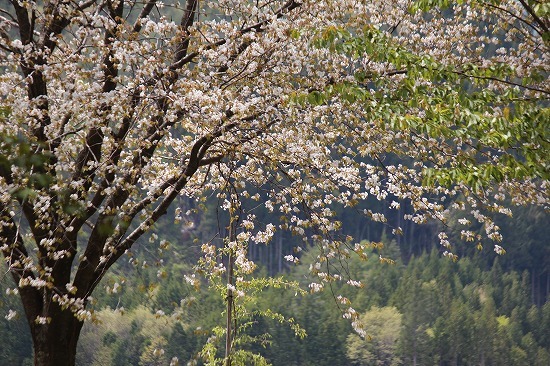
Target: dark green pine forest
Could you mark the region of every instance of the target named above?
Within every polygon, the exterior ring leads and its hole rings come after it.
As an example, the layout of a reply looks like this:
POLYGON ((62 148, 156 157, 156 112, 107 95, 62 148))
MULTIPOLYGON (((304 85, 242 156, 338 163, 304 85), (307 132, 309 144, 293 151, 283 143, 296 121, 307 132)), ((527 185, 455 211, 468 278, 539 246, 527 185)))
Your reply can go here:
MULTIPOLYGON (((548 242, 550 231, 546 213, 541 209, 526 207, 513 208, 514 219, 501 218, 497 221, 504 237, 505 256, 496 255, 491 248, 461 242, 459 230, 447 227, 460 259, 455 262, 443 256, 437 238, 439 224, 415 225, 403 220, 407 207, 386 213, 389 219, 387 224, 371 223, 360 215, 341 212, 342 233, 375 244, 367 261, 352 257, 340 270, 350 278, 361 280, 363 288, 334 285, 318 293, 309 293, 308 284, 314 280, 310 266, 317 255, 317 247, 305 244, 302 238, 279 231, 268 245, 249 247, 249 257, 260 264, 255 277, 280 276, 299 283, 306 293, 276 286, 266 286, 244 305, 249 310, 236 324, 240 336, 237 349, 263 356, 255 361, 282 365, 550 365, 550 249, 548 242), (353 331, 349 321, 341 316, 344 307, 336 296, 343 293, 360 315, 367 337, 362 339, 353 331), (300 256, 300 264, 288 263, 283 257, 289 254, 300 256), (393 226, 403 227, 403 235, 389 235, 393 226), (393 259, 394 263, 379 261, 380 255, 393 259), (273 314, 281 314, 285 319, 265 315, 266 309, 273 314), (298 245, 304 249, 296 254, 298 245)), ((155 231, 165 250, 145 240, 117 266, 93 295, 97 321, 85 325, 80 341, 76 364, 84 366, 174 365, 203 364, 214 357, 223 357, 225 314, 224 298, 203 279, 196 282, 188 281, 200 256, 200 243, 211 242, 220 246, 228 218, 214 198, 195 206, 193 202, 182 199, 178 205, 189 213, 175 226, 173 214, 158 225, 155 231)), ((3 315, 0 319, 0 365, 32 365, 32 344, 17 296, 10 295, 13 284, 10 276, 3 274, 1 278, 0 309, 3 315)), ((267 223, 277 221, 266 212, 257 212, 258 219, 267 223)), ((384 202, 371 202, 383 208, 384 202)))

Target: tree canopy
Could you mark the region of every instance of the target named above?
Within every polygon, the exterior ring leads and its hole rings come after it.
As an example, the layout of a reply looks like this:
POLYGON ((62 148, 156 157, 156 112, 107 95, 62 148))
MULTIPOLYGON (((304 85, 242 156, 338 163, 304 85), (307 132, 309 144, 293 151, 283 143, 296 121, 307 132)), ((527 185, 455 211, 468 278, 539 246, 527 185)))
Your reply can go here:
MULTIPOLYGON (((223 273, 230 262, 239 275, 231 285, 237 292, 247 290, 243 277, 255 268, 247 256, 248 245, 268 242, 276 231, 287 230, 320 249, 310 288, 315 292, 335 280, 362 286, 334 265, 354 254, 366 256, 367 247, 343 233, 334 211, 351 210, 383 224, 387 220, 384 213, 360 205, 371 198, 388 202, 388 209, 412 208, 403 218, 420 224, 434 219, 446 226, 451 218, 463 226, 462 239, 480 246, 489 242, 499 254, 504 252, 494 215, 510 213, 508 203, 548 207, 549 187, 548 150, 549 7, 535 0, 455 1, 233 1, 204 2, 112 1, 11 1, 0 11, 0 243, 7 267, 16 283, 32 333, 37 365, 72 365, 82 322, 94 318, 88 307, 92 293, 109 269, 142 238, 181 195, 197 202, 212 194, 221 198, 221 209, 230 211, 234 234, 223 249, 203 242, 204 266, 212 273, 223 273), (254 205, 280 214, 279 221, 260 222, 255 215, 254 205), (468 230, 472 222, 483 226, 483 231, 468 230), (219 255, 232 258, 222 263, 219 255)), ((447 256, 456 257, 444 230, 438 235, 447 256)), ((184 220, 189 208, 176 206, 176 221, 184 220)), ((358 314, 350 306, 344 313, 357 325, 358 314)), ((395 235, 402 233, 402 227, 390 227, 395 235)), ((287 255, 286 260, 298 262, 297 256, 287 255)))

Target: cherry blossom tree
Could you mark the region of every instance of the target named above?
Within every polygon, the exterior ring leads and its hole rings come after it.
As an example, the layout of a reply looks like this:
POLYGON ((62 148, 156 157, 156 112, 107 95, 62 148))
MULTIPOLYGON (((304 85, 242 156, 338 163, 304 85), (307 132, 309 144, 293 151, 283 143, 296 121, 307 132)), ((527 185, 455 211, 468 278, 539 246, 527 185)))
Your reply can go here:
MULTIPOLYGON (((335 280, 362 286, 332 264, 354 254, 365 256, 369 248, 341 234, 334 208, 354 209, 371 196, 388 203, 390 210, 409 204, 414 213, 404 218, 419 223, 437 219, 444 226, 452 212, 463 211, 464 239, 478 245, 493 243, 496 253, 502 253, 499 230, 490 217, 509 213, 505 203, 548 205, 548 133, 549 7, 535 0, 447 1, 272 0, 252 1, 233 0, 172 2, 120 0, 11 1, 0 9, 0 149, 0 244, 6 265, 17 286, 9 292, 20 295, 33 338, 36 365, 74 365, 77 340, 84 321, 93 319, 90 296, 110 267, 165 214, 178 195, 199 199, 209 192, 229 192, 240 200, 255 201, 282 216, 280 221, 260 226, 252 211, 239 210, 238 233, 228 246, 238 273, 250 273, 254 266, 246 256, 246 246, 268 242, 276 230, 289 230, 320 250, 310 289, 315 292, 335 280), (467 230, 472 219, 485 226, 485 237, 467 230)), ((216 247, 204 243, 204 264, 212 271, 225 272, 216 247)), ((384 214, 368 209, 357 211, 375 221, 386 222, 384 214)), ((446 255, 455 258, 444 230, 439 235, 446 255)), ((361 332, 356 312, 350 307, 343 312, 361 332)), ((230 286, 243 292, 240 276, 230 286)), ((224 208, 236 208, 229 199, 224 208)))

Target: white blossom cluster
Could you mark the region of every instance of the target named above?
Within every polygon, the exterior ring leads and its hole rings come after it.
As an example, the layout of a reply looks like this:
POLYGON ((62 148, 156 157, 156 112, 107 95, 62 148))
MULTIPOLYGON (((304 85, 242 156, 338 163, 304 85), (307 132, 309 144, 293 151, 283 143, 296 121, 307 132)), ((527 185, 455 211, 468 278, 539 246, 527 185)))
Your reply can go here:
MULTIPOLYGON (((512 119, 509 101, 548 100, 549 51, 535 20, 530 24, 520 1, 500 1, 498 7, 475 1, 423 13, 411 11, 412 1, 306 0, 187 2, 151 8, 133 0, 117 11, 111 2, 30 1, 13 3, 35 23, 29 33, 0 15, 0 132, 3 158, 0 170, 0 246, 6 262, 21 289, 48 294, 41 305, 45 312, 51 302, 75 312, 81 321, 94 315, 86 309, 88 298, 108 269, 160 218, 179 194, 197 200, 214 191, 224 198, 229 183, 242 199, 250 200, 281 216, 280 222, 260 223, 252 211, 242 217, 237 238, 221 248, 205 242, 200 267, 211 276, 220 276, 228 271, 221 258, 230 254, 244 279, 229 289, 240 294, 256 265, 248 259, 248 245, 267 245, 278 230, 287 230, 320 249, 309 288, 315 293, 334 280, 358 287, 363 284, 340 273, 327 272, 328 261, 346 259, 352 254, 365 255, 365 247, 342 235, 342 225, 335 217, 335 207, 354 210, 359 203, 371 198, 387 203, 390 209, 412 208, 403 218, 420 224, 435 220, 445 226, 454 212, 461 211, 460 225, 482 224, 481 237, 465 228, 462 232, 465 241, 493 242, 495 253, 504 254, 504 241, 493 218, 497 214, 511 215, 506 202, 549 206, 549 182, 535 173, 512 176, 504 159, 515 156, 508 150, 545 151, 538 143, 520 135, 518 145, 507 146, 507 129, 519 135, 530 128, 523 126, 521 116, 512 119), (431 168, 456 172, 473 161, 506 168, 500 181, 478 187, 459 177, 448 184, 425 184, 431 168), (465 82, 477 93, 487 94, 487 105, 465 108, 464 95, 427 76, 440 71, 465 82), (363 49, 334 34, 347 32, 358 37, 370 30, 372 38, 363 49), (387 47, 380 49, 377 37, 386 37, 387 47), (345 97, 350 89, 362 97, 345 97), (481 134, 475 126, 488 126, 481 134), (508 72, 500 79, 498 69, 508 72), (198 8, 184 9, 194 3, 198 8)), ((388 224, 386 216, 369 208, 359 213, 373 221, 388 224)), ((438 235, 447 255, 455 258, 446 232, 438 235)), ((40 312, 35 315, 38 324, 48 325, 51 319, 40 312)), ((344 314, 360 329, 352 307, 344 314)), ((473 163, 471 173, 483 178, 484 172, 473 163)), ((298 255, 286 255, 285 260, 298 264, 298 255)), ((190 274, 185 280, 196 286, 198 280, 190 274)), ((118 283, 108 289, 116 294, 118 283)), ((232 210, 229 200, 222 208, 232 210)), ((176 219, 185 220, 180 209, 176 219)))

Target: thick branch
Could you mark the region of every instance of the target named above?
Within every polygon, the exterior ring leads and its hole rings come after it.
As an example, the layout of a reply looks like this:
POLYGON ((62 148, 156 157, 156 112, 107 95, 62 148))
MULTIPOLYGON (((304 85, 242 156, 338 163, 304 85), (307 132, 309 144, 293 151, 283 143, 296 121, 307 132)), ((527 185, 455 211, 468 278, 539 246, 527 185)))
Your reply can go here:
POLYGON ((12 0, 10 1, 14 8, 16 13, 17 20, 21 41, 24 45, 29 44, 32 40, 32 34, 31 23, 29 19, 29 15, 27 9, 19 4, 19 0, 12 0))
POLYGON ((149 0, 143 8, 134 24, 133 29, 134 32, 137 33, 141 30, 142 26, 142 24, 141 20, 147 17, 150 13, 154 7, 156 3, 156 0, 149 0))
MULTIPOLYGON (((106 174, 104 178, 101 182, 97 191, 91 200, 84 213, 78 213, 72 220, 71 226, 75 228, 74 232, 78 232, 84 223, 97 212, 97 210, 106 197, 105 190, 107 188, 111 185, 115 177, 115 170, 111 169, 106 174)), ((115 144, 116 148, 108 155, 108 159, 105 163, 109 166, 115 166, 118 164, 123 148, 123 141, 127 134, 131 125, 135 111, 140 99, 138 91, 135 89, 131 102, 130 115, 123 118, 120 128, 114 135, 115 144)), ((88 192, 91 186, 92 179, 88 179, 85 183, 83 193, 88 192)))
POLYGON ((61 34, 64 30, 70 23, 70 19, 66 17, 61 16, 58 7, 59 7, 59 3, 63 1, 63 0, 49 2, 44 10, 44 16, 50 20, 46 24, 42 32, 42 39, 40 43, 51 51, 55 49, 57 45, 57 36, 61 34))
POLYGON ((189 39, 189 28, 193 25, 195 13, 197 9, 198 0, 187 0, 186 7, 185 11, 182 18, 180 26, 182 34, 182 41, 177 47, 175 54, 174 62, 177 63, 187 55, 190 40, 189 39))
MULTIPOLYGON (((88 165, 89 162, 99 162, 102 158, 102 149, 104 134, 101 127, 108 124, 107 115, 112 106, 104 104, 100 112, 104 120, 103 125, 91 128, 86 138, 85 145, 80 152, 77 158, 76 168, 71 181, 78 181, 84 178, 84 183, 80 190, 73 189, 71 193, 78 192, 79 198, 82 199, 84 194, 89 190, 95 177, 95 169, 88 165)), ((118 71, 112 59, 113 53, 109 46, 116 40, 116 26, 105 31, 105 45, 109 50, 104 57, 103 62, 104 83, 102 89, 103 93, 108 93, 115 90, 117 84, 115 80, 118 75, 118 71)), ((91 205, 87 208, 85 214, 79 213, 80 217, 75 217, 71 219, 76 229, 74 231, 75 235, 86 220, 95 213, 105 196, 103 192, 114 178, 114 172, 110 172, 101 184, 101 188, 95 195, 91 205)), ((115 138, 119 143, 122 140, 130 126, 131 117, 125 117, 122 122, 119 132, 115 138)), ((124 2, 120 1, 115 9, 110 7, 111 16, 117 20, 118 25, 122 18, 124 6, 124 2)), ((116 149, 110 156, 110 160, 116 165, 122 149, 115 143, 116 149)), ((134 93, 131 103, 131 113, 132 115, 139 100, 137 93, 134 93)))
MULTIPOLYGON (((101 259, 105 245, 112 233, 112 230, 115 226, 115 219, 116 213, 128 198, 130 196, 130 192, 127 187, 136 184, 140 176, 141 171, 145 166, 156 149, 163 135, 155 127, 154 140, 150 140, 150 146, 146 149, 135 153, 133 161, 133 169, 124 178, 113 194, 109 197, 104 210, 99 216, 90 236, 84 255, 86 259, 81 261, 75 277, 74 284, 78 290, 77 296, 85 297, 92 291, 98 279, 93 270, 101 265, 101 259)), ((103 197, 99 193, 93 198, 102 201, 103 197)), ((89 208, 93 212, 97 211, 98 206, 89 208)), ((105 181, 108 186, 110 182, 105 181)))
MULTIPOLYGON (((35 274, 30 270, 23 267, 28 257, 28 253, 26 249, 18 227, 6 206, 2 206, 0 212, 1 223, 0 224, 0 246, 6 245, 2 251, 2 253, 7 262, 8 269, 17 285, 22 278, 35 279, 35 274)), ((42 302, 40 293, 36 288, 29 286, 24 286, 19 288, 19 292, 23 303, 27 319, 30 325, 40 313, 42 306, 42 302)))
MULTIPOLYGON (((153 211, 148 218, 144 221, 132 232, 125 238, 121 240, 123 234, 129 226, 129 222, 125 221, 125 227, 116 227, 120 232, 116 233, 118 242, 111 252, 104 261, 98 263, 97 267, 90 279, 90 287, 87 292, 88 295, 97 284, 107 270, 128 249, 162 216, 166 213, 168 208, 200 166, 205 154, 215 138, 219 137, 237 125, 237 121, 223 126, 212 133, 202 137, 196 141, 193 147, 187 164, 177 179, 172 179, 164 184, 165 188, 172 186, 170 191, 153 211)), ((155 200, 146 199, 136 206, 140 208, 148 205, 155 200)), ((135 209, 130 212, 134 217, 139 211, 135 209)), ((228 117, 233 114, 229 113, 228 117)), ((160 190, 158 196, 160 197, 160 190)))

